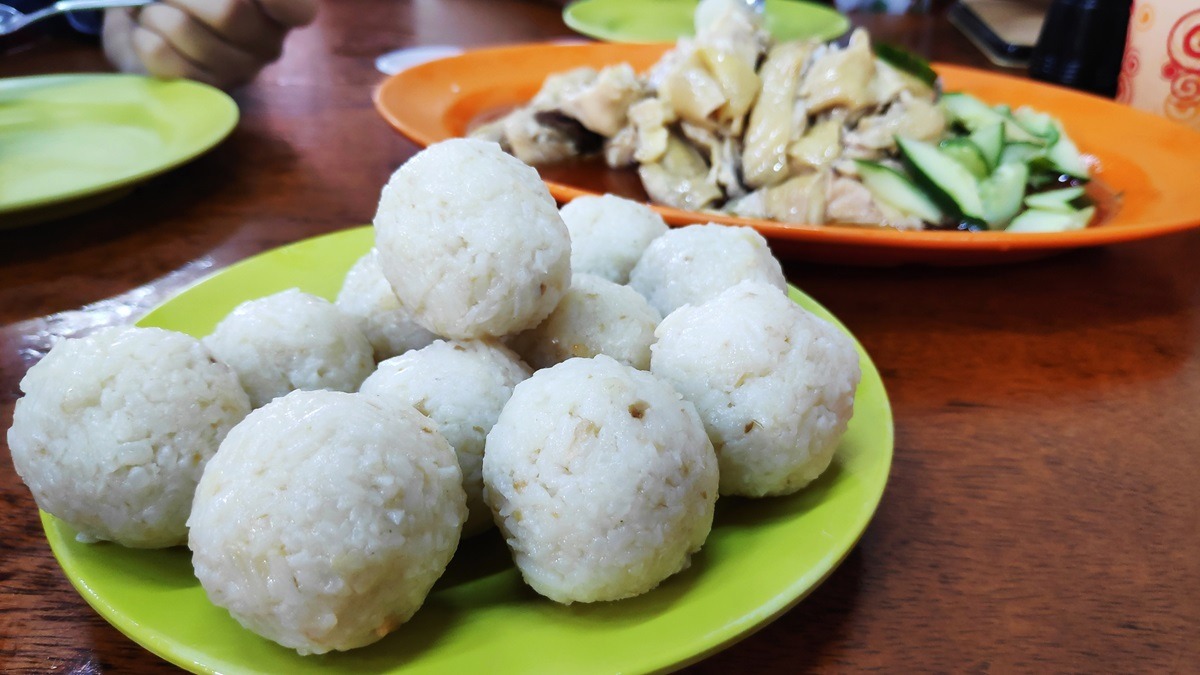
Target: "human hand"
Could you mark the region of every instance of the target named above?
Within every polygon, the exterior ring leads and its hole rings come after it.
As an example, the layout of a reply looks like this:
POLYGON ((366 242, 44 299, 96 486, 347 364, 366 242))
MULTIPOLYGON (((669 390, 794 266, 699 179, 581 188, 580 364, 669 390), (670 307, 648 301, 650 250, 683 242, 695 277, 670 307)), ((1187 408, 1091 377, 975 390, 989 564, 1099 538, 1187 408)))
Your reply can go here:
POLYGON ((230 89, 251 80, 261 68, 280 57, 284 40, 290 29, 311 23, 317 12, 316 0, 163 0, 139 8, 106 10, 103 32, 104 50, 111 63, 122 71, 142 73, 165 78, 183 77, 230 89))

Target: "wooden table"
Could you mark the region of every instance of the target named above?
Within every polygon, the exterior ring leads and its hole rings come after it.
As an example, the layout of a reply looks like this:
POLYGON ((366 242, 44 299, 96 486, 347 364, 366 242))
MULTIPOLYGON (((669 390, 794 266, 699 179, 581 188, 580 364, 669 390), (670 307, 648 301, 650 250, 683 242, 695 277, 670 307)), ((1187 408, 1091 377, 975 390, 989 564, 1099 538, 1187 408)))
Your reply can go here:
MULTIPOLYGON (((892 477, 877 515, 854 552, 814 594, 763 630, 693 667, 694 672, 842 672, 863 670, 973 672, 1196 672, 1200 663, 1200 447, 1200 234, 1188 233, 1145 242, 1070 253, 1034 262, 978 268, 864 268, 788 263, 788 278, 832 310, 860 339, 881 370, 895 411, 896 445, 892 477)), ((381 79, 372 62, 383 51, 418 44, 479 45, 569 36, 553 5, 454 0, 343 0, 325 3, 317 25, 292 35, 283 58, 236 95, 244 117, 235 133, 216 150, 110 206, 56 223, 0 233, 0 426, 9 426, 19 378, 45 348, 46 333, 70 333, 96 324, 122 322, 199 276, 270 247, 369 221, 386 176, 418 148, 391 131, 372 109, 369 92, 381 79)), ((0 672, 153 673, 173 670, 102 621, 71 588, 50 554, 31 498, 5 456, 0 465, 0 672)), ((945 61, 988 67, 982 56, 941 17, 858 17, 874 34, 945 61)), ((0 58, 0 76, 105 69, 97 49, 72 38, 54 36, 0 58)))

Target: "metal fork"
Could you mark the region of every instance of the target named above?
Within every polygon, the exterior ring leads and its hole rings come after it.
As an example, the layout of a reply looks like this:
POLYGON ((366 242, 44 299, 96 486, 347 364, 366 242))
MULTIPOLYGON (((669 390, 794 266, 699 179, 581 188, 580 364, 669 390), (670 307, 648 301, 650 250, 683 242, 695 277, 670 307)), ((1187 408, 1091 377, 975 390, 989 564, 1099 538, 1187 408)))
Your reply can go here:
POLYGON ((33 23, 59 14, 72 11, 95 10, 118 7, 131 7, 148 5, 154 0, 61 0, 41 10, 27 14, 23 13, 8 5, 0 4, 0 36, 10 34, 33 23))

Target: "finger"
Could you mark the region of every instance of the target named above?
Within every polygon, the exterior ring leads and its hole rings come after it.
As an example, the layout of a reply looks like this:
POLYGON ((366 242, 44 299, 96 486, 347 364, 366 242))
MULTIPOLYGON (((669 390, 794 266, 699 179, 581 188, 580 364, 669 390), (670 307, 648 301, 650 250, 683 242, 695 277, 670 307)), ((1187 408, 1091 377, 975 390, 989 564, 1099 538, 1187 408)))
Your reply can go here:
POLYGON ((273 61, 279 57, 287 28, 266 15, 258 6, 255 0, 164 0, 163 3, 180 9, 205 25, 228 42, 250 53, 258 56, 266 62, 273 61))
POLYGON ((227 84, 214 74, 189 61, 181 54, 165 39, 160 35, 139 25, 132 32, 132 44, 133 50, 147 74, 161 78, 186 78, 221 87, 227 84))
POLYGON ((317 12, 317 0, 254 0, 264 13, 273 20, 287 27, 297 27, 307 25, 315 19, 317 12))
POLYGON ((102 41, 104 52, 110 63, 120 71, 141 74, 146 74, 146 69, 134 50, 132 42, 132 34, 137 24, 132 10, 126 8, 110 9, 105 12, 102 30, 102 41))
POLYGON ((260 59, 223 40, 206 26, 179 8, 161 3, 151 3, 143 8, 137 20, 141 27, 159 35, 178 53, 196 66, 217 76, 224 85, 236 84, 250 79, 264 63, 260 59))

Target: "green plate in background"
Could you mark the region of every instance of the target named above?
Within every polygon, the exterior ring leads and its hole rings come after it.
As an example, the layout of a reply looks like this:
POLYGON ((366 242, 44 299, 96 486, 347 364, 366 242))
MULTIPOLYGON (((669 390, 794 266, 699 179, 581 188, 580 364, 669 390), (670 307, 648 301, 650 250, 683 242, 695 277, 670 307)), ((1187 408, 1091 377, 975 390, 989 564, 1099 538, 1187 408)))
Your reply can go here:
POLYGON ((0 228, 29 224, 94 207, 120 196, 134 184, 186 162, 219 143, 236 125, 239 110, 230 96, 210 86, 186 80, 163 81, 137 75, 83 74, 0 79, 0 228))
MULTIPOLYGON (((694 33, 693 13, 697 4, 696 0, 580 0, 569 5, 563 11, 564 22, 575 31, 596 39, 613 42, 671 42, 694 33)), ((798 0, 765 0, 765 26, 778 41, 802 39, 832 40, 842 35, 850 26, 849 20, 831 7, 798 0)))
MULTIPOLYGON (((857 342, 862 374, 852 420, 828 472, 798 495, 762 500, 720 499, 711 536, 689 569, 642 596, 616 602, 562 606, 536 595, 523 584, 499 536, 494 532, 465 541, 424 606, 411 621, 375 645, 343 653, 304 657, 242 629, 226 612, 210 604, 193 575, 187 549, 131 550, 114 544, 79 544, 72 529, 52 516, 41 514, 47 538, 68 579, 95 610, 130 638, 166 660, 193 671, 211 673, 600 673, 665 671, 680 667, 731 644, 786 611, 826 578, 855 545, 879 504, 890 469, 893 447, 892 413, 878 372, 857 342)), ((332 299, 353 262, 373 245, 373 231, 368 227, 339 232, 270 251, 211 275, 149 313, 138 323, 205 335, 239 302, 294 287, 332 299)), ((793 287, 791 297, 806 308, 836 322, 828 312, 793 287)))

